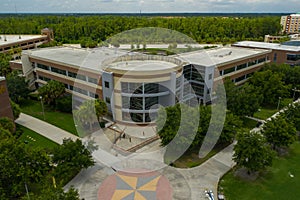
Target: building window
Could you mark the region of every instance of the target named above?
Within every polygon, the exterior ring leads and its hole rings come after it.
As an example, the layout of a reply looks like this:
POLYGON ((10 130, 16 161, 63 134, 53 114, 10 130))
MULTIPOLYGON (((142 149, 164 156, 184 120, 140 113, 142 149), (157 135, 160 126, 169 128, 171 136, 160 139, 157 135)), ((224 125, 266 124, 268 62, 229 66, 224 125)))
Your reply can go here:
POLYGON ((235 67, 233 67, 231 68, 225 69, 224 71, 224 75, 231 73, 235 71, 235 67))
POLYGON ((300 55, 292 54, 287 54, 287 60, 290 61, 296 61, 300 59, 300 55))
POLYGON ((277 53, 274 53, 274 56, 273 61, 276 62, 277 60, 277 53))
POLYGON ((77 74, 72 72, 68 71, 68 76, 74 78, 76 78, 77 74))
POLYGON ((38 62, 37 67, 45 70, 49 70, 49 66, 48 66, 41 64, 40 65, 38 62))
POLYGON ((110 86, 109 87, 109 82, 106 81, 104 82, 105 88, 109 88, 110 86))
POLYGON ((86 76, 85 75, 77 74, 76 78, 80 80, 87 81, 86 76))
POLYGON ((51 72, 53 72, 59 74, 66 75, 66 70, 62 70, 54 67, 51 67, 51 72))
POLYGON ((110 104, 111 102, 110 98, 108 97, 105 98, 106 103, 110 104))
POLYGON ((247 64, 245 63, 237 66, 237 70, 239 70, 243 69, 247 67, 247 64))
POLYGON ((212 78, 212 74, 209 74, 209 78, 207 79, 211 80, 212 78))
POLYGON ((95 84, 99 83, 98 82, 97 79, 89 77, 88 78, 88 82, 95 84))

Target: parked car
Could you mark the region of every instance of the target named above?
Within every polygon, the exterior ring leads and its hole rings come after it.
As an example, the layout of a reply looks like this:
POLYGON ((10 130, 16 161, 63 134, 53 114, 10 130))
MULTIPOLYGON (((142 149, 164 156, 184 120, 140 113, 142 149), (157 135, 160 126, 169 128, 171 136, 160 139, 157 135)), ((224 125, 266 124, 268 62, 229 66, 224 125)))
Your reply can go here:
POLYGON ((215 200, 214 197, 213 191, 211 190, 205 190, 205 193, 209 200, 215 200))

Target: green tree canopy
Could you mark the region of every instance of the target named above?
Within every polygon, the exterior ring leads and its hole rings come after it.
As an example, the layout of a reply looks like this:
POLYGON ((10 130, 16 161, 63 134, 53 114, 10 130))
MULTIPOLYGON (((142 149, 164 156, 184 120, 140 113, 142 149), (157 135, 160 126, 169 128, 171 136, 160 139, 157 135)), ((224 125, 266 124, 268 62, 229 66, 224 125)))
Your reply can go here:
POLYGON ((11 69, 9 63, 10 59, 11 61, 11 56, 8 54, 6 54, 0 53, 0 76, 2 76, 6 77, 11 73, 11 69))
POLYGON ((12 108, 13 114, 15 120, 19 118, 21 111, 21 109, 18 104, 14 103, 15 102, 11 101, 10 102, 12 108))
POLYGON ((108 113, 108 110, 107 105, 103 100, 97 99, 95 101, 95 110, 97 118, 99 122, 102 121, 103 117, 108 113))
POLYGON ((246 132, 238 134, 237 139, 237 143, 234 148, 234 152, 233 159, 237 164, 238 167, 245 167, 248 171, 248 173, 250 173, 258 171, 263 170, 267 167, 272 165, 272 161, 274 157, 274 153, 266 142, 265 138, 259 133, 253 132, 246 132))
POLYGON ((0 117, 0 128, 2 128, 8 131, 12 134, 15 132, 15 126, 14 122, 10 119, 6 117, 2 117, 1 119, 0 117))
POLYGON ((279 73, 275 73, 270 70, 265 70, 267 71, 257 72, 250 78, 250 84, 254 86, 258 93, 263 95, 263 104, 268 105, 276 105, 276 102, 277 104, 279 98, 284 98, 289 96, 289 92, 290 86, 284 84, 283 78, 283 74, 279 73))
POLYGON ((278 116, 278 117, 272 119, 263 125, 262 133, 266 138, 267 142, 272 145, 273 149, 275 150, 281 147, 287 147, 291 144, 296 140, 296 130, 293 124, 288 121, 283 117, 282 116, 278 116))
POLYGON ((74 172, 77 173, 82 169, 87 168, 94 165, 94 161, 90 152, 82 143, 78 138, 75 142, 70 139, 64 139, 63 144, 54 150, 52 160, 57 166, 55 169, 54 174, 57 179, 59 177, 65 179, 65 180, 57 180, 59 181, 63 181, 68 180, 69 177, 74 175, 74 172))
POLYGON ((65 93, 65 88, 64 84, 61 83, 57 81, 53 80, 51 80, 45 85, 39 88, 38 91, 39 94, 46 103, 49 104, 55 105, 56 101, 57 98, 61 96, 65 93))
POLYGON ((25 77, 24 77, 16 72, 16 71, 12 73, 7 77, 7 85, 9 93, 10 99, 14 102, 19 103, 23 100, 27 98, 30 91, 28 88, 28 81, 25 80, 25 77))

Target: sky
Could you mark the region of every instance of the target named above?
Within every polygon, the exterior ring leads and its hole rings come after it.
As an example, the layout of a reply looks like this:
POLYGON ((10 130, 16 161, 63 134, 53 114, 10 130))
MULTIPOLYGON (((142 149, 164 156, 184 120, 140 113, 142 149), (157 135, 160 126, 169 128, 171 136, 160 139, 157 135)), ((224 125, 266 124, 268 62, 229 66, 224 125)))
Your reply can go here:
POLYGON ((0 13, 76 13, 144 13, 175 12, 219 12, 223 13, 252 12, 287 13, 293 13, 300 12, 300 5, 299 0, 223 0, 47 0, 0 0, 0 13))

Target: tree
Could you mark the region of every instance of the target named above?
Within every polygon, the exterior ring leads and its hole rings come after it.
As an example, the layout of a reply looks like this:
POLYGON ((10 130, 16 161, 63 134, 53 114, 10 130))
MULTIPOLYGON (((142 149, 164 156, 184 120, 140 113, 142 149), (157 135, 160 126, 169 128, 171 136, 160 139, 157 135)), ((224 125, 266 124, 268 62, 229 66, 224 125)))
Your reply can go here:
POLYGON ((294 124, 297 131, 300 131, 300 103, 296 103, 291 105, 290 105, 284 113, 284 116, 287 120, 288 121, 293 123, 294 124))
MULTIPOLYGON (((32 184, 40 182, 49 172, 51 167, 50 168, 49 156, 43 151, 35 149, 31 149, 30 147, 25 148, 25 144, 20 142, 11 136, 9 137, 6 135, 0 142, 0 178, 1 176, 0 185, 0 189, 1 199, 17 199, 25 194, 24 183, 32 183, 32 184)), ((3 134, 1 137, 3 138, 3 134)))
POLYGON ((279 97, 282 98, 288 97, 289 93, 290 86, 285 85, 282 79, 283 79, 283 74, 279 73, 275 73, 270 70, 265 70, 267 71, 258 72, 254 73, 254 74, 250 79, 250 84, 253 85, 259 94, 263 94, 263 104, 268 105, 275 105, 278 101, 279 97))
POLYGON ((199 127, 199 112, 197 108, 190 107, 184 104, 176 104, 176 105, 169 107, 164 108, 160 108, 158 112, 157 124, 157 128, 158 134, 161 139, 161 146, 167 146, 165 155, 165 162, 169 164, 175 160, 192 145, 193 146, 197 133, 201 127, 199 127))
MULTIPOLYGON (((72 187, 67 191, 65 192, 62 187, 57 187, 55 188, 50 186, 46 186, 46 187, 42 189, 40 194, 35 195, 30 199, 43 200, 80 200, 80 198, 77 190, 72 187)), ((24 196, 24 200, 28 198, 27 197, 25 198, 24 196)))
POLYGON ((0 76, 8 77, 6 76, 11 73, 11 67, 10 69, 9 61, 11 60, 11 56, 8 54, 6 54, 0 53, 0 76))
POLYGON ((222 132, 219 139, 218 143, 225 144, 232 143, 235 137, 238 133, 242 127, 243 124, 239 117, 229 112, 227 112, 226 115, 226 117, 222 132))
POLYGON ((296 130, 293 124, 287 121, 284 117, 280 116, 276 118, 273 118, 265 123, 262 130, 262 134, 265 136, 268 143, 271 144, 273 149, 276 150, 281 147, 287 147, 291 144, 296 140, 296 130))
POLYGON ((224 86, 226 91, 227 109, 228 109, 233 113, 236 115, 241 116, 253 116, 253 114, 257 111, 261 104, 263 99, 263 95, 258 93, 258 92, 254 86, 247 83, 246 83, 242 86, 235 86, 235 85, 230 79, 226 79, 224 82, 224 86))
POLYGON ((7 78, 7 85, 9 93, 10 99, 14 102, 19 103, 23 100, 27 98, 30 91, 28 88, 28 81, 25 80, 25 77, 24 77, 20 75, 16 72, 12 72, 7 78))
POLYGON ((259 133, 253 132, 244 132, 246 133, 242 133, 238 134, 237 139, 237 143, 234 148, 234 152, 233 159, 237 164, 238 167, 244 167, 248 170, 248 174, 261 170, 263 170, 267 167, 272 165, 272 161, 274 157, 274 153, 266 142, 265 138, 259 133))
POLYGON ((57 81, 53 80, 51 80, 45 85, 39 88, 38 91, 39 95, 42 96, 43 101, 50 105, 50 104, 55 105, 56 101, 56 99, 63 95, 65 92, 65 88, 64 84, 61 83, 57 81))
POLYGON ((21 109, 18 104, 17 104, 10 100, 11 108, 12 106, 13 115, 15 120, 19 118, 21 111, 21 109))
POLYGON ((104 119, 103 118, 108 112, 107 104, 102 100, 96 99, 95 102, 95 110, 98 121, 99 122, 100 122, 104 119))
POLYGON ((12 135, 15 131, 15 126, 14 122, 10 119, 6 117, 2 117, 1 119, 0 117, 0 128, 2 128, 6 130, 8 130, 12 135))
MULTIPOLYGON (((85 124, 89 126, 89 130, 92 130, 93 128, 93 124, 97 122, 98 121, 97 119, 98 115, 96 115, 96 105, 95 100, 91 99, 93 100, 87 100, 80 105, 78 109, 73 111, 73 113, 77 122, 81 123, 84 128, 85 124)), ((99 112, 103 107, 99 104, 97 107, 99 116, 100 117, 101 112, 99 112)))
POLYGON ((63 181, 67 180, 75 174, 76 174, 82 169, 87 168, 94 165, 94 162, 91 153, 82 143, 78 138, 75 142, 70 139, 64 139, 62 145, 55 149, 54 149, 52 161, 58 166, 55 169, 54 174, 56 178, 60 177, 66 180, 60 180, 63 181))

